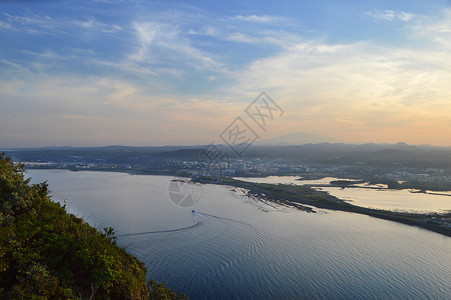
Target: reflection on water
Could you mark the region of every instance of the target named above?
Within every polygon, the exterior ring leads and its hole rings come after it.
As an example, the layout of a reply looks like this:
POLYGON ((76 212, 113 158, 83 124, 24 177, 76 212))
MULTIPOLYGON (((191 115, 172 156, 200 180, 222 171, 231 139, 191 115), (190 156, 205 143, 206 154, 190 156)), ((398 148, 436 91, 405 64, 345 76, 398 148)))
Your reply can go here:
POLYGON ((451 209, 451 197, 444 195, 437 195, 414 192, 411 190, 385 190, 358 188, 346 188, 344 189, 336 187, 323 187, 318 189, 325 191, 332 195, 344 200, 350 201, 353 204, 359 206, 376 208, 380 209, 395 210, 419 211, 426 212, 443 212, 451 209))
POLYGON ((30 174, 35 182, 48 181, 56 202, 68 199, 67 207, 70 211, 82 216, 98 227, 113 226, 118 234, 118 243, 146 263, 150 277, 168 283, 169 287, 185 292, 193 299, 285 299, 340 298, 449 299, 451 276, 451 238, 419 228, 351 213, 331 211, 321 214, 311 214, 275 205, 270 206, 243 195, 223 186, 205 185, 202 199, 193 208, 181 208, 174 205, 168 197, 167 190, 171 177, 157 176, 143 176, 102 172, 74 172, 58 170, 31 170, 30 174))
MULTIPOLYGON (((396 190, 382 189, 388 187, 383 184, 372 185, 367 183, 356 184, 354 185, 362 188, 321 187, 315 189, 326 191, 330 194, 336 197, 350 202, 355 205, 365 207, 390 210, 402 210, 422 212, 445 212, 451 209, 451 192, 447 191, 443 192, 438 192, 426 191, 429 193, 417 193, 413 190, 396 190), (369 189, 369 187, 377 188, 381 189, 369 189)), ((290 184, 303 185, 308 184, 319 185, 328 184, 332 181, 337 180, 352 180, 350 179, 341 179, 330 177, 317 180, 296 180, 301 177, 291 176, 271 176, 264 178, 253 177, 245 178, 237 178, 235 179, 246 181, 259 183, 286 184, 290 184)))

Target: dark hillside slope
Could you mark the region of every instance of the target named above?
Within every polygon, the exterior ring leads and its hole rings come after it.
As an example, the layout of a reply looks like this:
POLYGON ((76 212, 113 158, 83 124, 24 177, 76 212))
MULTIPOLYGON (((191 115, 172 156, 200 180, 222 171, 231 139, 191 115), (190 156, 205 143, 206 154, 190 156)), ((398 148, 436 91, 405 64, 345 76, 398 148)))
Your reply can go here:
POLYGON ((104 233, 99 232, 81 219, 67 213, 64 207, 50 200, 46 183, 30 185, 29 180, 24 179, 24 168, 20 165, 16 165, 1 153, 0 158, 0 299, 42 299, 175 299, 179 296, 162 285, 153 281, 146 283, 146 269, 143 263, 116 245, 113 228, 105 228, 104 233))

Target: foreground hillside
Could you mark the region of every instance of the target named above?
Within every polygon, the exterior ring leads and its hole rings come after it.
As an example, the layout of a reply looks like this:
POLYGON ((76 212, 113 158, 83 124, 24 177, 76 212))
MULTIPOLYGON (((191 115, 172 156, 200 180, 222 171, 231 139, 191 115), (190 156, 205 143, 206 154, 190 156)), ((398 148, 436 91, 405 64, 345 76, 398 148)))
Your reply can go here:
POLYGON ((46 183, 30 185, 23 175, 24 170, 22 166, 14 164, 11 159, 1 154, 0 159, 0 298, 21 298, 108 299, 175 299, 183 297, 154 281, 146 282, 146 269, 143 263, 116 245, 113 228, 105 228, 102 234, 81 219, 67 213, 61 205, 50 200, 46 183))

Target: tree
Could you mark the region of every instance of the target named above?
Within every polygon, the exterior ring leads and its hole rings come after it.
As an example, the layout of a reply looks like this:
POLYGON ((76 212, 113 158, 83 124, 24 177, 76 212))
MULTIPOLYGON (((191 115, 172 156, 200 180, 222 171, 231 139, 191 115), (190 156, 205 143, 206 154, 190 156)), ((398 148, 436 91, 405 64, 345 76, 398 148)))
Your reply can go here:
POLYGON ((31 185, 29 179, 24 178, 24 166, 13 161, 1 153, 0 158, 0 298, 29 299, 27 298, 92 299, 176 299, 185 297, 154 281, 146 282, 146 270, 144 263, 117 246, 113 227, 105 228, 103 234, 81 219, 67 213, 64 207, 50 200, 47 182, 31 185))

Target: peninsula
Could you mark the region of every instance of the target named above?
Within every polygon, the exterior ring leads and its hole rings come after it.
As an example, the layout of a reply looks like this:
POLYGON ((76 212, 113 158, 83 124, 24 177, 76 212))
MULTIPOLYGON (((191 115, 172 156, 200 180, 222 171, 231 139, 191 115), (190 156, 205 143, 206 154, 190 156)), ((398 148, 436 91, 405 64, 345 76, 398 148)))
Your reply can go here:
POLYGON ((451 237, 451 227, 449 223, 444 224, 439 220, 451 218, 451 212, 442 214, 434 213, 424 213, 402 212, 369 208, 357 206, 337 198, 323 191, 319 191, 307 186, 278 184, 259 183, 255 183, 238 180, 231 178, 222 178, 219 180, 213 177, 198 177, 193 179, 194 182, 224 185, 241 188, 247 190, 247 195, 253 197, 292 207, 308 212, 314 213, 316 212, 314 208, 334 210, 357 213, 419 227, 429 230, 451 237))

